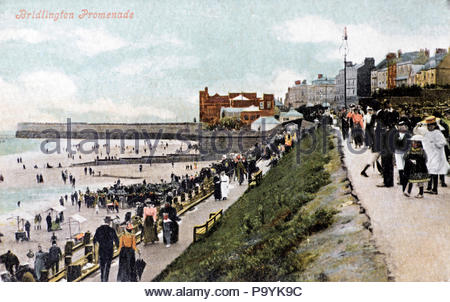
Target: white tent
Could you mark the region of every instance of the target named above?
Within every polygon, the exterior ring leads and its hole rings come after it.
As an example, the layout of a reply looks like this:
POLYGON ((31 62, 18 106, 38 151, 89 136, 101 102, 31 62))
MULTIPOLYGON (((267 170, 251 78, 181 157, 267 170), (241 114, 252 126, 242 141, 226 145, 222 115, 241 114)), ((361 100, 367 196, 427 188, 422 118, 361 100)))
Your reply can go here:
POLYGON ((73 223, 78 224, 78 233, 82 232, 81 231, 81 223, 82 223, 88 220, 87 219, 78 214, 74 214, 70 216, 69 217, 67 224, 69 225, 69 230, 70 238, 72 238, 71 226, 73 223))
POLYGON ((19 231, 20 229, 20 222, 22 222, 22 230, 24 227, 24 223, 26 220, 31 221, 33 221, 34 217, 29 213, 25 211, 22 209, 17 209, 15 210, 9 214, 7 220, 13 219, 17 219, 17 226, 19 231))

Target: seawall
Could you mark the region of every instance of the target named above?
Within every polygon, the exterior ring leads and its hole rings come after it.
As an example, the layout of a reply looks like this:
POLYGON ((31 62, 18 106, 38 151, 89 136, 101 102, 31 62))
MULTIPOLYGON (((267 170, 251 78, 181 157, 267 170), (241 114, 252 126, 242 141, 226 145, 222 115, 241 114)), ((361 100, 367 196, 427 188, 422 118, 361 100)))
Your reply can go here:
POLYGON ((17 127, 16 137, 21 138, 63 138, 84 139, 158 139, 181 139, 194 140, 198 135, 198 133, 201 129, 201 124, 197 123, 135 123, 131 124, 121 123, 28 123, 19 123, 17 127))
MULTIPOLYGON (((67 138, 88 140, 105 139, 171 139, 196 141, 200 152, 200 160, 212 160, 220 158, 223 154, 234 153, 243 153, 250 149, 256 144, 263 145, 269 141, 271 137, 284 130, 283 123, 268 131, 252 131, 248 130, 232 131, 224 130, 216 131, 202 130, 202 123, 149 123, 137 124, 99 123, 72 123, 68 125, 65 123, 19 123, 16 135, 19 138, 33 138, 52 139, 67 138)), ((299 120, 294 122, 303 128, 310 126, 312 124, 305 121, 299 120)), ((176 161, 180 161, 176 158, 165 159, 165 162, 176 161)), ((149 158, 143 158, 138 162, 147 162, 149 158)), ((158 158, 154 158, 154 162, 162 160, 158 158)))

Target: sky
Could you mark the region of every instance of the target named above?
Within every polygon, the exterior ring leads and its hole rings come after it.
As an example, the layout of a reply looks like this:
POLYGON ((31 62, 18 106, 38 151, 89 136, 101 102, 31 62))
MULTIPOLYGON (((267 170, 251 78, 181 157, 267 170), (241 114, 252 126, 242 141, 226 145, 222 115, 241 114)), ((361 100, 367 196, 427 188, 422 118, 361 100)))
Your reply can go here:
POLYGON ((233 91, 272 93, 277 97, 284 97, 288 87, 293 85, 295 80, 306 80, 310 83, 320 73, 331 78, 336 76, 344 64, 340 49, 344 26, 348 29, 349 60, 359 64, 365 57, 374 57, 376 65, 388 52, 400 49, 404 52, 428 48, 433 56, 435 48, 448 48, 450 44, 450 1, 380 1, 358 0, 336 1, 269 0, 147 1, 82 1, 44 0, 40 1, 0 0, 0 130, 14 130, 18 122, 65 122, 67 118, 81 122, 171 122, 191 121, 198 116, 198 93, 207 86, 211 94, 226 94, 233 91), (41 11, 74 13, 74 19, 45 19, 21 18, 20 9, 35 15, 41 11), (78 18, 84 9, 91 13, 126 12, 133 13, 133 19, 110 19, 78 18))

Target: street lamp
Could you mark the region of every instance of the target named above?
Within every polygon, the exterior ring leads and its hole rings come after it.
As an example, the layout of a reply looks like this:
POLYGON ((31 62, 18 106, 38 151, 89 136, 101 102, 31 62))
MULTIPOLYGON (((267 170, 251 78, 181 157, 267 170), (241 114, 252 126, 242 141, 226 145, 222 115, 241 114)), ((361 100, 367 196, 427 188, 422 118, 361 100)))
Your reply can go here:
POLYGON ((346 91, 346 67, 347 63, 346 58, 348 54, 348 44, 347 40, 348 40, 347 32, 347 28, 345 26, 344 29, 344 33, 342 43, 339 49, 342 54, 343 54, 344 60, 344 100, 345 108, 347 108, 346 91))

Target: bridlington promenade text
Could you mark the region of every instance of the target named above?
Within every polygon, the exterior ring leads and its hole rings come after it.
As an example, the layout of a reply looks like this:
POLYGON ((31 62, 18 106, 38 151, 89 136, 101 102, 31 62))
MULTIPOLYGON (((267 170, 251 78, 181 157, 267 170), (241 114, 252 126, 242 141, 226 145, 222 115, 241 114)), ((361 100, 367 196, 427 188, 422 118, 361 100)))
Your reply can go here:
POLYGON ((125 11, 96 12, 90 11, 87 9, 83 9, 78 13, 72 12, 68 12, 64 10, 57 12, 51 12, 47 10, 38 10, 28 11, 22 8, 15 17, 16 19, 20 20, 35 19, 46 20, 50 20, 57 21, 63 19, 75 19, 75 18, 83 20, 90 19, 133 19, 135 15, 134 12, 129 10, 125 11))

